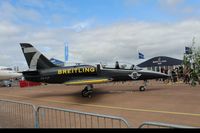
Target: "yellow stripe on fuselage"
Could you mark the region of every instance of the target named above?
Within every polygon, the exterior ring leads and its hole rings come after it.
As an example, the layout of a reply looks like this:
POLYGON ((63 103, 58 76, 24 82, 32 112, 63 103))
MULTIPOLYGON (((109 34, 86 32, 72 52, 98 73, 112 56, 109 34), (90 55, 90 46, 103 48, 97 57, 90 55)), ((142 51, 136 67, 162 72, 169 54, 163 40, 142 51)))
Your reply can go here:
POLYGON ((79 85, 92 84, 97 84, 109 82, 111 81, 108 79, 100 79, 98 80, 86 80, 78 81, 70 82, 66 82, 63 84, 68 85, 79 85))

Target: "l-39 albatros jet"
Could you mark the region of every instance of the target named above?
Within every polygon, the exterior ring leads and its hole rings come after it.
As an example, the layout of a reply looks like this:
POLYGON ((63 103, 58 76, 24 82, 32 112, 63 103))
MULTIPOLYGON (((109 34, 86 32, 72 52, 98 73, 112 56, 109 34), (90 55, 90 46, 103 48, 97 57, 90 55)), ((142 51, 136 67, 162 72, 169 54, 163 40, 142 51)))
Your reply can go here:
MULTIPOLYGON (((61 67, 57 66, 52 63, 42 54, 37 50, 30 44, 26 43, 20 43, 23 52, 26 60, 30 70, 22 72, 25 79, 29 81, 35 82, 39 82, 51 84, 55 84, 76 85, 86 85, 82 92, 82 96, 85 97, 91 97, 93 86, 93 84, 97 84, 111 82, 120 82, 141 80, 148 81, 146 80, 154 79, 167 78, 168 76, 164 74, 156 72, 150 71, 145 71, 141 69, 136 70, 132 68, 128 69, 120 69, 119 67, 113 68, 105 68, 101 67, 101 65, 94 66, 90 65, 81 65, 71 66, 61 67)), ((145 91, 145 86, 140 86, 140 91, 145 91)))

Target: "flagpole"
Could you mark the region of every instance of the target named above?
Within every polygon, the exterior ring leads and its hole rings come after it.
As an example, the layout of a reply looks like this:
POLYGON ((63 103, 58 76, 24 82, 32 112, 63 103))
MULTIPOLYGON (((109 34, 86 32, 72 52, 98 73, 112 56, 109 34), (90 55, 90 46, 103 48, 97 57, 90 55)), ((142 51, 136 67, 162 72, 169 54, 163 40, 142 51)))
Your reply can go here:
POLYGON ((65 62, 64 60, 65 64, 64 62, 65 66, 66 66, 68 59, 69 52, 67 51, 69 51, 68 48, 68 43, 66 41, 64 44, 65 50, 64 54, 64 58, 65 62))
POLYGON ((66 62, 65 60, 66 56, 65 58, 66 54, 66 41, 64 44, 64 66, 66 66, 66 62))

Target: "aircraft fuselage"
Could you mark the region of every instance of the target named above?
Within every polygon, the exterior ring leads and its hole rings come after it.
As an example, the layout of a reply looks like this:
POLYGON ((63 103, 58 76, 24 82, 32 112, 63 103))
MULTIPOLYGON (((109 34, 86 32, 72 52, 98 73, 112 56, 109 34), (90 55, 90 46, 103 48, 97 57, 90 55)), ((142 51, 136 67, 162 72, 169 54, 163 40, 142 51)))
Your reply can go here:
POLYGON ((99 69, 96 67, 88 65, 84 65, 85 66, 60 67, 58 67, 47 69, 35 71, 25 72, 23 74, 26 80, 35 82, 39 82, 57 84, 61 84, 66 82, 70 80, 70 81, 77 80, 81 78, 91 79, 98 78, 104 78, 109 79, 113 81, 124 81, 139 80, 143 80, 161 78, 166 78, 166 75, 160 73, 148 71, 140 70, 120 69, 99 69))
POLYGON ((8 80, 13 78, 17 78, 23 75, 21 74, 16 72, 10 71, 0 70, 0 80, 8 80))

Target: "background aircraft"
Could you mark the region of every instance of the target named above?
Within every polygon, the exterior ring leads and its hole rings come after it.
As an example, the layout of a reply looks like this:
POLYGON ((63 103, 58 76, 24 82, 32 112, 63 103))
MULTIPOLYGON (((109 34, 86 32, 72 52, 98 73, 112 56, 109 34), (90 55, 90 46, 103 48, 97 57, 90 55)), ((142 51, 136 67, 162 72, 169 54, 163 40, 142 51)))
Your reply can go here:
MULTIPOLYGON (((82 92, 82 96, 85 97, 91 96, 93 87, 93 84, 97 84, 111 82, 116 82, 123 81, 121 82, 130 81, 143 80, 145 81, 151 79, 167 78, 168 76, 164 74, 156 72, 151 71, 147 71, 140 69, 134 69, 134 67, 133 67, 129 69, 121 69, 119 66, 118 62, 116 62, 116 67, 114 68, 106 68, 101 67, 101 65, 94 66, 90 65, 81 65, 61 67, 57 66, 52 63, 43 55, 30 44, 26 43, 20 43, 23 52, 26 60, 30 70, 22 72, 25 79, 29 81, 36 82, 40 82, 52 84, 78 85, 86 85, 82 92)), ((145 86, 141 86, 139 91, 143 91, 145 90, 145 86)))
POLYGON ((23 75, 20 73, 18 73, 12 70, 12 68, 1 66, 0 67, 0 81, 10 81, 8 82, 7 82, 7 86, 11 87, 11 81, 10 83, 11 79, 15 79, 20 77, 23 75))

